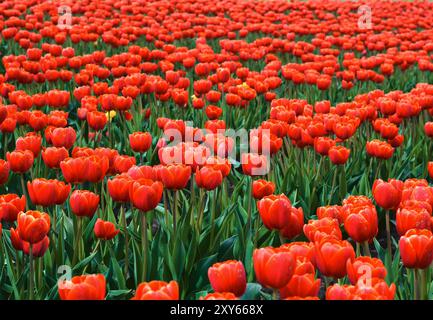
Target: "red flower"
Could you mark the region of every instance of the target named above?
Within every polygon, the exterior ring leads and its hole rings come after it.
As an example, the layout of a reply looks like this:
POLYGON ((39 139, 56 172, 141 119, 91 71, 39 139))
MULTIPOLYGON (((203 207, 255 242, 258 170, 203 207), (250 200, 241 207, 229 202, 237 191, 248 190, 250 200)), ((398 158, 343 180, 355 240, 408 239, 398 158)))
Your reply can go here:
POLYGON ((221 185, 223 178, 223 176, 220 170, 215 169, 211 166, 205 166, 200 169, 198 168, 196 169, 195 180, 199 188, 203 188, 209 191, 212 190, 216 189, 219 185, 221 185))
POLYGON ((32 152, 28 150, 23 150, 25 151, 14 151, 10 153, 8 152, 6 156, 10 167, 10 170, 16 173, 21 173, 21 174, 26 172, 32 167, 34 159, 34 156, 32 152))
POLYGON ((58 284, 58 288, 59 294, 61 300, 104 300, 106 295, 106 280, 103 274, 95 274, 93 275, 89 275, 75 276, 70 280, 66 280, 58 284))
POLYGON ((290 213, 290 219, 287 225, 281 229, 280 230, 280 235, 283 237, 287 239, 291 239, 297 236, 302 232, 304 224, 304 216, 302 207, 299 208, 291 207, 290 213))
POLYGON ((161 166, 158 171, 158 174, 165 188, 179 190, 185 188, 191 176, 191 167, 186 165, 178 164, 171 164, 173 165, 161 166))
POLYGON ((75 130, 71 127, 68 127, 64 128, 55 128, 51 133, 51 140, 52 144, 56 147, 63 147, 67 149, 69 149, 74 145, 76 138, 76 134, 75 130))
POLYGON ((237 296, 237 297, 242 296, 246 289, 246 275, 244 267, 242 262, 234 260, 229 260, 224 262, 215 264, 208 269, 208 275, 211 285, 215 292, 223 293, 226 292, 230 292, 237 296))
POLYGON ((424 269, 430 266, 433 259, 433 235, 431 231, 427 230, 411 229, 405 235, 400 238, 399 243, 400 252, 403 264, 405 267, 410 268, 424 269))
POLYGON ((22 150, 20 151, 28 150, 32 152, 35 159, 39 155, 41 148, 42 139, 41 136, 33 133, 27 133, 25 137, 21 137, 17 139, 16 144, 16 150, 22 150))
POLYGON ((326 217, 318 220, 309 220, 308 223, 304 225, 303 229, 304 233, 308 239, 312 242, 319 242, 325 238, 333 238, 338 240, 342 240, 342 234, 339 225, 338 220, 326 217))
POLYGON ((98 218, 94 226, 94 232, 96 237, 100 239, 106 240, 110 240, 114 238, 120 231, 121 230, 116 229, 115 225, 111 222, 107 221, 104 221, 98 218))
POLYGON ((295 260, 292 254, 287 249, 267 247, 265 248, 255 249, 253 255, 254 270, 256 275, 257 281, 264 286, 274 289, 280 289, 286 285, 290 280, 293 274, 295 267, 295 260))
POLYGON ((42 158, 46 166, 50 168, 59 168, 62 161, 69 157, 69 154, 67 149, 63 147, 58 148, 56 147, 48 147, 42 151, 42 158))
POLYGON ((7 194, 3 195, 0 195, 0 220, 4 220, 10 222, 16 221, 17 219, 18 213, 25 210, 26 204, 26 200, 25 196, 19 197, 15 194, 7 194))
POLYGON ((29 194, 31 200, 34 205, 40 205, 46 207, 50 206, 63 204, 66 200, 69 195, 71 189, 70 185, 58 180, 48 180, 43 178, 39 178, 32 181, 33 182, 27 181, 27 187, 29 194))
POLYGON ((321 241, 315 243, 316 261, 317 266, 320 271, 324 276, 338 278, 343 278, 346 274, 346 264, 348 259, 355 259, 355 254, 354 250, 352 246, 348 241, 344 241, 331 238, 325 238, 321 241))
POLYGON ((92 182, 94 183, 102 181, 106 174, 109 168, 109 159, 105 156, 101 156, 94 155, 90 156, 86 156, 75 158, 68 158, 60 163, 60 167, 62 171, 64 177, 67 182, 72 183, 92 182))
POLYGON ((379 179, 374 182, 372 190, 376 203, 381 207, 387 210, 396 210, 398 207, 402 198, 403 182, 398 180, 393 179, 389 179, 388 182, 384 182, 383 180, 379 179))
POLYGON ((69 201, 71 209, 74 214, 79 217, 92 217, 96 211, 99 204, 99 195, 89 191, 85 190, 74 190, 71 195, 69 201))
POLYGON ((262 220, 264 224, 268 229, 272 230, 274 229, 279 230, 285 227, 289 224, 291 213, 291 203, 289 199, 283 194, 279 195, 273 195, 267 196, 257 202, 257 206, 262 220))
POLYGON ((426 229, 431 230, 431 224, 432 222, 431 217, 431 213, 427 209, 423 207, 418 204, 415 204, 410 206, 408 202, 405 202, 403 206, 397 210, 396 217, 396 224, 397 230, 400 236, 404 235, 408 231, 411 229, 426 229))
POLYGON ((50 228, 50 218, 47 213, 42 213, 38 211, 28 211, 26 212, 22 212, 18 214, 18 223, 17 230, 20 238, 25 241, 29 242, 30 244, 34 244, 43 240, 48 233, 50 228))
POLYGON ((154 181, 147 179, 140 179, 133 181, 130 185, 129 194, 130 200, 135 207, 144 212, 150 211, 156 207, 160 201, 162 196, 163 190, 163 184, 158 181, 154 181))
POLYGON ((366 241, 369 242, 377 235, 378 231, 378 221, 377 214, 376 210, 374 206, 360 206, 350 209, 344 221, 344 227, 349 236, 355 241, 359 243, 362 243, 366 241))
POLYGON ((179 300, 179 289, 178 285, 176 281, 170 281, 169 283, 162 281, 152 281, 148 282, 144 282, 138 285, 135 295, 131 300, 179 300))
POLYGON ((342 146, 331 146, 328 152, 328 155, 332 163, 338 165, 342 165, 346 163, 349 157, 350 153, 350 149, 348 149, 342 146))
POLYGON ((87 113, 87 121, 89 125, 93 130, 98 131, 102 130, 105 126, 108 120, 106 115, 104 112, 96 111, 91 111, 87 113))
POLYGON ((267 173, 269 168, 268 167, 268 162, 266 156, 253 153, 245 153, 241 155, 241 157, 242 169, 244 174, 252 176, 257 175, 263 175, 267 173))
POLYGON ((280 290, 280 295, 281 299, 295 296, 300 297, 313 297, 318 295, 320 289, 321 281, 320 279, 315 280, 315 275, 313 270, 313 273, 305 272, 304 267, 298 263, 298 265, 295 270, 294 274, 288 284, 280 290))
POLYGON ((126 173, 130 168, 136 164, 136 160, 135 157, 131 156, 123 155, 119 155, 114 158, 114 168, 117 173, 126 173))
POLYGON ((132 150, 136 152, 142 153, 146 152, 151 146, 152 144, 152 136, 147 132, 135 132, 129 135, 129 139, 130 145, 132 150))
POLYGON ((330 205, 326 206, 318 207, 316 211, 316 215, 318 216, 319 220, 327 217, 328 218, 337 219, 341 225, 344 221, 345 214, 342 207, 337 205, 330 205))
POLYGON ((351 260, 347 260, 346 268, 348 277, 350 281, 353 285, 356 285, 360 279, 363 280, 369 280, 372 278, 378 278, 385 279, 387 272, 386 268, 381 260, 377 258, 373 258, 365 256, 360 256, 355 259, 351 260))
POLYGON ((113 201, 118 202, 128 202, 130 201, 129 196, 129 192, 130 184, 131 184, 133 180, 131 178, 128 174, 123 174, 115 177, 114 178, 107 181, 108 191, 113 201))
POLYGON ((266 196, 272 195, 275 191, 275 184, 272 182, 261 179, 259 180, 253 181, 252 186, 252 194, 254 198, 259 200, 266 196))

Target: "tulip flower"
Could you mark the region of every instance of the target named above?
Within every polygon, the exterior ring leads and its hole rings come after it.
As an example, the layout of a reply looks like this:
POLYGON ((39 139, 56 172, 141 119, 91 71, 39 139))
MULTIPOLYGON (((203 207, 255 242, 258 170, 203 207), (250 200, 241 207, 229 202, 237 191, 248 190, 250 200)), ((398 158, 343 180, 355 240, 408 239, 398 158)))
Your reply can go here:
POLYGON ((353 285, 357 284, 359 280, 369 281, 373 278, 378 278, 385 279, 387 272, 386 268, 381 260, 377 258, 373 258, 365 256, 360 256, 355 259, 351 260, 347 260, 346 266, 348 278, 353 285))
POLYGON ((169 283, 162 281, 151 281, 149 282, 144 282, 139 284, 136 291, 135 296, 130 300, 179 300, 179 289, 178 285, 176 281, 170 281, 169 283))
POLYGON ((331 238, 325 238, 318 242, 315 242, 316 256, 316 263, 318 268, 323 275, 327 277, 331 277, 339 279, 345 276, 347 272, 346 267, 347 260, 355 258, 355 252, 352 246, 348 241, 335 239, 331 238))
POLYGON ((257 202, 257 207, 263 222, 266 227, 271 230, 275 229, 279 230, 285 227, 289 224, 291 213, 291 203, 289 199, 283 194, 277 196, 273 195, 267 196, 257 202))
POLYGON ((241 261, 229 260, 224 262, 215 264, 208 269, 208 275, 211 285, 215 292, 223 293, 228 292, 232 293, 238 297, 242 296, 246 289, 246 275, 244 267, 241 261))
POLYGON ((275 191, 275 185, 272 181, 268 181, 261 179, 259 180, 253 181, 252 188, 252 194, 255 199, 259 200, 266 196, 272 195, 275 191))
POLYGON ((393 179, 389 179, 387 183, 379 179, 374 182, 372 191, 376 202, 380 206, 386 210, 386 223, 387 241, 387 245, 388 253, 392 258, 392 248, 390 226, 390 221, 389 210, 395 210, 401 202, 402 198, 402 194, 403 184, 401 181, 393 179))
POLYGON ((349 236, 355 241, 359 243, 364 243, 365 245, 366 254, 369 254, 368 243, 377 235, 378 231, 378 221, 377 214, 376 210, 374 206, 358 206, 349 211, 344 221, 344 227, 349 236))
POLYGON ((338 240, 342 240, 342 235, 338 221, 338 220, 330 218, 325 218, 318 220, 309 220, 308 223, 303 226, 304 233, 308 239, 312 242, 319 242, 325 238, 333 238, 338 240))
POLYGON ((284 248, 277 248, 267 247, 265 248, 255 249, 253 253, 254 270, 256 275, 257 281, 264 286, 275 290, 283 288, 290 280, 293 274, 295 267, 295 261, 292 254, 284 248))
POLYGON ((56 180, 49 180, 42 178, 36 179, 31 182, 29 180, 27 183, 27 187, 29 195, 31 200, 34 205, 40 205, 46 207, 56 205, 60 205, 64 203, 68 197, 71 189, 70 185, 60 181, 56 180))
POLYGON ((70 280, 66 280, 59 282, 58 286, 58 290, 59 294, 61 300, 104 300, 106 295, 106 280, 103 274, 95 274, 93 275, 89 275, 75 276, 70 280))
POLYGON ((108 221, 102 221, 104 220, 98 218, 95 224, 94 229, 94 233, 97 238, 105 240, 110 240, 114 238, 120 231, 121 230, 116 229, 115 225, 112 223, 108 221))
POLYGON ((346 163, 348 159, 350 154, 350 150, 342 146, 331 146, 328 152, 328 156, 333 164, 340 165, 342 165, 346 163))
POLYGON ((62 147, 59 148, 55 147, 47 147, 49 148, 45 148, 42 152, 42 158, 46 166, 50 168, 60 168, 60 163, 64 160, 69 157, 69 154, 66 148, 62 147))
POLYGON ((100 196, 92 192, 85 190, 75 190, 71 195, 69 201, 72 211, 76 216, 81 217, 87 217, 91 218, 96 211, 99 204, 100 196))
POLYGON ((151 146, 152 142, 152 137, 149 133, 145 132, 135 132, 129 135, 129 141, 131 149, 136 152, 143 153, 147 151, 151 146))

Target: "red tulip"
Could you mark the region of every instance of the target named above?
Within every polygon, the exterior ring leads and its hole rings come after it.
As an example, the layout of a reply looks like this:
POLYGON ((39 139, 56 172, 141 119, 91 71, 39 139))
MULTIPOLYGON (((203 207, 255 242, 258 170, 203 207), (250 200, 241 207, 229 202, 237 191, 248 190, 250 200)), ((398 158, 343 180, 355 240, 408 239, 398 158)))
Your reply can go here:
POLYGON ((92 217, 96 211, 99 204, 99 195, 89 191, 85 190, 74 190, 71 195, 69 201, 71 209, 74 214, 79 217, 92 217))
POLYGON ((6 156, 10 167, 10 170, 16 173, 21 173, 21 174, 26 172, 32 167, 34 159, 34 156, 32 152, 28 150, 23 150, 25 151, 14 151, 10 153, 8 152, 6 156))
POLYGON ((141 179, 133 181, 130 185, 129 194, 130 200, 135 207, 140 210, 144 212, 150 211, 156 207, 160 201, 162 196, 163 190, 163 184, 158 181, 154 181, 147 179, 141 179))
POLYGON ((342 165, 346 163, 349 157, 350 153, 350 149, 348 149, 342 146, 333 146, 328 150, 328 155, 332 163, 336 165, 342 165))
POLYGON ((67 149, 63 147, 58 148, 56 147, 48 147, 42 151, 42 158, 46 166, 50 168, 59 168, 62 161, 69 157, 69 155, 67 149))
POLYGON ((321 283, 320 279, 315 280, 314 267, 310 264, 313 271, 312 273, 306 271, 304 266, 298 262, 298 264, 295 270, 294 274, 288 284, 280 290, 280 295, 281 299, 295 296, 300 297, 310 297, 317 296, 319 292, 321 283))
POLYGON ((304 224, 304 216, 302 207, 299 208, 291 207, 290 212, 291 212, 290 217, 288 224, 281 229, 280 230, 280 235, 285 238, 287 239, 291 239, 297 236, 302 233, 304 224))
POLYGON ((100 274, 95 274, 93 275, 89 275, 75 276, 70 280, 66 280, 58 284, 59 288, 58 287, 59 295, 61 300, 104 300, 106 295, 106 281, 104 275, 100 274))
POLYGON ((272 182, 261 179, 259 180, 253 181, 252 186, 252 194, 255 199, 259 200, 266 196, 272 195, 275 191, 275 184, 272 182))
POLYGON ((130 201, 129 196, 129 191, 130 185, 133 181, 128 174, 122 174, 110 179, 107 183, 108 191, 113 201, 118 202, 128 202, 130 201))
POLYGON ((27 133, 25 137, 21 137, 17 139, 16 144, 16 150, 19 151, 23 151, 28 150, 32 152, 35 159, 39 155, 41 148, 42 139, 41 136, 33 133, 27 133))
POLYGON ((131 156, 121 155, 119 155, 115 157, 114 162, 114 168, 117 173, 124 173, 128 172, 129 169, 136 164, 136 160, 135 157, 131 156))
POLYGON ((366 241, 369 242, 377 235, 378 231, 378 221, 377 214, 376 210, 374 206, 359 206, 351 209, 346 217, 344 221, 344 227, 349 236, 355 241, 359 243, 362 243, 366 241))
POLYGON ((42 213, 38 211, 28 211, 19 213, 17 219, 18 223, 17 230, 20 238, 24 241, 34 244, 43 240, 48 233, 50 229, 50 218, 47 213, 42 213))
POLYGON ((274 229, 279 230, 285 227, 289 224, 291 213, 291 203, 289 199, 283 194, 279 195, 273 195, 267 196, 257 202, 257 206, 262 220, 264 224, 268 229, 272 230, 274 229))
POLYGON ((176 281, 170 281, 169 283, 162 281, 151 281, 149 282, 144 282, 140 284, 137 288, 135 295, 131 300, 179 300, 179 289, 178 285, 176 281))
POLYGON ((71 189, 70 185, 58 180, 48 180, 43 178, 39 178, 32 181, 33 182, 27 181, 27 187, 29 194, 31 200, 34 205, 40 205, 46 207, 54 205, 59 205, 64 203, 68 197, 71 189))
POLYGON ((431 230, 431 226, 432 222, 431 217, 431 213, 426 209, 422 207, 418 206, 411 206, 405 205, 397 210, 396 217, 396 223, 397 231, 401 237, 402 236, 411 229, 426 229, 431 230))
POLYGON ((431 231, 427 230, 412 229, 407 231, 405 235, 400 238, 399 243, 400 252, 403 264, 405 267, 410 268, 424 269, 429 267, 432 262, 433 258, 433 235, 431 231))
POLYGON ((209 191, 212 190, 216 189, 219 185, 221 185, 223 178, 223 176, 220 170, 214 169, 213 167, 209 166, 205 166, 200 169, 198 168, 196 169, 195 180, 199 188, 203 188, 209 191))
POLYGON ((400 203, 402 195, 403 182, 393 179, 389 179, 387 183, 380 179, 374 182, 372 191, 376 202, 379 206, 387 210, 396 210, 400 203))
POLYGON ((265 248, 255 249, 253 255, 254 268, 257 280, 261 284, 266 287, 269 287, 273 289, 280 289, 286 285, 290 280, 293 274, 295 267, 295 260, 292 254, 287 249, 267 247, 265 248))
POLYGON ((338 220, 326 217, 318 220, 309 220, 308 223, 304 225, 303 229, 304 233, 308 239, 312 242, 319 242, 323 239, 328 238, 333 238, 338 240, 342 240, 342 235, 338 221, 338 220))
POLYGON ((329 206, 318 207, 316 211, 316 215, 318 216, 319 220, 327 217, 328 218, 337 219, 340 224, 344 223, 345 214, 342 207, 337 205, 330 205, 332 206, 327 205, 329 206))
POLYGON ((132 150, 136 152, 143 153, 147 151, 151 146, 152 142, 152 136, 147 132, 135 132, 129 135, 129 139, 130 145, 132 150))
POLYGON ((321 241, 315 243, 316 255, 316 263, 318 268, 323 275, 328 277, 341 278, 346 275, 346 266, 347 260, 355 258, 355 252, 351 244, 347 241, 343 240, 344 241, 331 238, 325 238, 321 241))
POLYGON ((65 128, 57 128, 53 130, 51 134, 51 138, 52 144, 56 147, 63 147, 67 149, 69 149, 74 145, 76 138, 76 134, 75 130, 71 127, 67 127, 65 128))
POLYGON ((4 220, 10 222, 16 221, 19 213, 25 210, 26 204, 26 200, 25 196, 19 197, 15 194, 6 194, 4 195, 0 195, 0 220, 4 220))
POLYGON ((165 188, 170 189, 180 190, 185 188, 191 176, 191 167, 181 164, 173 164, 166 166, 161 166, 158 171, 158 173, 165 188))
POLYGON ((350 281, 353 285, 357 284, 360 279, 368 282, 372 278, 378 278, 385 279, 387 272, 386 268, 381 260, 377 258, 373 258, 365 256, 360 256, 355 259, 351 260, 347 260, 346 268, 348 277, 350 281))
POLYGON ((208 275, 211 285, 215 292, 223 293, 226 292, 230 292, 238 297, 242 296, 246 289, 246 275, 244 267, 242 262, 234 260, 229 260, 224 262, 215 264, 208 269, 208 275))
POLYGON ((98 131, 103 130, 108 120, 106 115, 104 112, 96 111, 92 111, 87 113, 87 121, 89 125, 93 130, 98 131))
POLYGON ((95 236, 100 239, 106 240, 110 240, 114 238, 120 231, 121 230, 116 229, 115 225, 111 222, 107 221, 104 221, 98 218, 95 224, 94 229, 95 236))

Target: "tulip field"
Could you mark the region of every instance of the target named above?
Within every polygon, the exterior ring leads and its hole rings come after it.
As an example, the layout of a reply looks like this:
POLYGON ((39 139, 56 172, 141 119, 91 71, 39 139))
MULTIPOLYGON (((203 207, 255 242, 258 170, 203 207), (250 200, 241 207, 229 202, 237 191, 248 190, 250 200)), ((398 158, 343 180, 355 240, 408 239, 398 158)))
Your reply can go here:
POLYGON ((159 0, 2 0, 0 10, 0 300, 433 300, 433 2, 421 1, 159 0))

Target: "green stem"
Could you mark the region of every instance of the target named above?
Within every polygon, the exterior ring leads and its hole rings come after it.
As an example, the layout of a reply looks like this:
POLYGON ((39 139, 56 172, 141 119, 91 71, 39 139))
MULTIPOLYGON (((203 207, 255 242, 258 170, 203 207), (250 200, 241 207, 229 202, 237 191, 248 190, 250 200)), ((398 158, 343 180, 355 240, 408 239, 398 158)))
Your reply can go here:
POLYGON ((33 282, 34 272, 33 259, 32 244, 30 244, 29 247, 29 264, 30 262, 29 269, 29 300, 33 300, 33 282))
POLYGON ((124 231, 125 241, 125 277, 127 280, 129 273, 129 236, 127 226, 126 215, 123 204, 122 203, 120 210, 121 210, 122 222, 124 231))
POLYGON ((25 196, 26 200, 26 211, 30 210, 29 209, 29 205, 28 207, 29 200, 27 196, 26 187, 25 185, 24 174, 20 174, 21 182, 22 194, 25 196))
POLYGON ((370 250, 369 247, 368 241, 364 241, 366 242, 363 242, 364 255, 367 256, 371 256, 370 250))
POLYGON ((213 246, 214 239, 215 225, 216 205, 217 195, 217 188, 215 188, 213 194, 211 214, 211 236, 210 241, 211 249, 213 246))
POLYGON ((386 210, 385 214, 386 218, 386 224, 387 242, 387 248, 390 259, 391 263, 392 261, 392 245, 391 240, 390 223, 390 219, 389 210, 386 210))
POLYGON ((145 212, 141 212, 141 231, 143 254, 143 265, 142 282, 146 281, 147 273, 147 266, 148 262, 147 260, 148 252, 148 248, 147 227, 146 214, 145 212))
POLYGON ((420 299, 422 300, 426 300, 428 299, 428 295, 427 284, 428 286, 427 279, 427 269, 421 269, 417 271, 420 273, 421 282, 420 283, 420 299))

